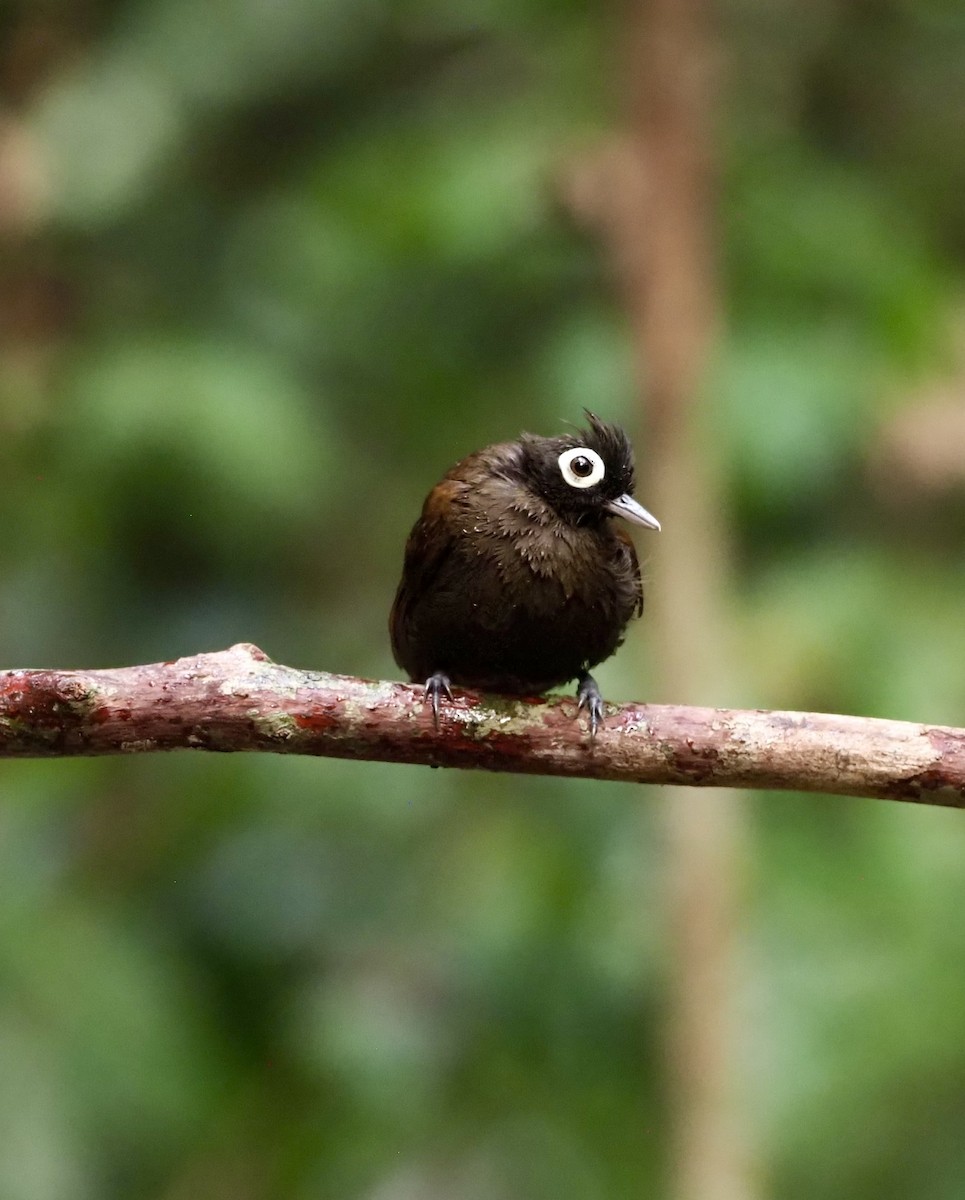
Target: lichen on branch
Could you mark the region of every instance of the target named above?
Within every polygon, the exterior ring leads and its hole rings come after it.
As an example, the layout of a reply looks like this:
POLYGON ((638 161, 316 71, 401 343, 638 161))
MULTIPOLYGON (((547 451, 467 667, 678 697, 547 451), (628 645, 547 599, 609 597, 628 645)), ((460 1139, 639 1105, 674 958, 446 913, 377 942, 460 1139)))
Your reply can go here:
POLYGON ((272 752, 645 783, 789 790, 885 798, 956 807, 965 807, 965 729, 839 715, 638 704, 610 706, 604 727, 592 740, 570 697, 512 699, 459 692, 443 709, 437 731, 420 687, 303 670, 276 664, 255 646, 240 644, 229 649, 155 664, 96 670, 11 670, 0 672, 0 757, 61 757, 185 750, 272 752))

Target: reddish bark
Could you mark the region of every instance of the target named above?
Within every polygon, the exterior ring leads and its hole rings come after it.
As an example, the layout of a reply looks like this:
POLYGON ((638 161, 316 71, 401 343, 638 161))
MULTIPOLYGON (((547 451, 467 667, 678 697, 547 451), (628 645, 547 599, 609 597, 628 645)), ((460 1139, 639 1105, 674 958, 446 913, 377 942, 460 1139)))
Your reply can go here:
POLYGON ((850 716, 637 704, 610 707, 604 728, 592 741, 572 698, 511 700, 456 691, 454 703, 444 705, 438 732, 418 686, 293 669, 271 662, 257 647, 241 644, 227 650, 156 664, 86 671, 18 670, 0 672, 0 757, 57 757, 148 752, 181 749, 288 753, 660 784, 779 789, 887 798, 958 807, 965 806, 965 730, 850 716))

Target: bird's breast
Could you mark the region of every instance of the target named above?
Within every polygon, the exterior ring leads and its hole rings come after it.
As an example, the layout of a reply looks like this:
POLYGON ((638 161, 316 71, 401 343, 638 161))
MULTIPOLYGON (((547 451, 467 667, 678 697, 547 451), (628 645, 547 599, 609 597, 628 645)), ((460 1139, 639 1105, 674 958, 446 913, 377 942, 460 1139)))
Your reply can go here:
POLYGON ((506 617, 521 610, 544 618, 572 605, 589 611, 612 611, 617 598, 631 583, 621 565, 620 544, 609 530, 584 530, 562 524, 515 521, 507 528, 487 528, 482 521, 462 543, 460 557, 469 583, 477 589, 474 599, 477 607, 489 603, 506 617))

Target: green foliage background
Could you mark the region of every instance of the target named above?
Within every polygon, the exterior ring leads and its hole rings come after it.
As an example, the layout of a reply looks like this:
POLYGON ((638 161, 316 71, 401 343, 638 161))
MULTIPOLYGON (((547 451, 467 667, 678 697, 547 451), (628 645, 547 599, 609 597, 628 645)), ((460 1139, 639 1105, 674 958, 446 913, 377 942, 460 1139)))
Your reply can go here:
MULTIPOLYGON (((571 224, 560 201, 559 176, 615 124, 619 16, 573 0, 396 0, 8 0, 0 9, 5 242, 0 257, 0 660, 4 665, 117 666, 254 641, 282 662, 360 674, 393 675, 384 627, 407 530, 429 485, 462 453, 525 428, 549 432, 584 406, 627 417, 634 406, 627 337, 599 248, 571 224)), ((559 1200, 662 1195, 667 1167, 666 1083, 660 1042, 667 987, 658 791, 323 761, 174 757, 5 764, 0 773, 0 1196, 5 1200, 137 1200, 141 1198, 559 1200)), ((747 671, 734 703, 840 710, 965 725, 965 471, 962 283, 965 251, 965 10, 957 0, 731 0, 720 7, 720 247, 727 329, 709 391, 732 511, 737 587, 731 616, 747 671)), ((767 1192, 784 1200, 965 1197, 965 826, 960 813, 839 800, 768 795, 755 801, 741 977, 747 1105, 767 1192)), ((645 697, 647 688, 620 659, 600 673, 610 696, 645 697)))

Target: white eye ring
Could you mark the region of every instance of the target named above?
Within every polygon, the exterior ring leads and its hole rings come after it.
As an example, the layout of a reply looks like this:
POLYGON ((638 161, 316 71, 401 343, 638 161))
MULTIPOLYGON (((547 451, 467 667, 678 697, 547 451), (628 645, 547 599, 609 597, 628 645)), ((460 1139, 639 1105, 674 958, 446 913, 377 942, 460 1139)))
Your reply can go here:
POLYGON ((600 455, 594 450, 584 447, 578 447, 563 451, 558 460, 561 472, 568 485, 581 489, 590 488, 601 481, 605 474, 605 465, 600 455))

